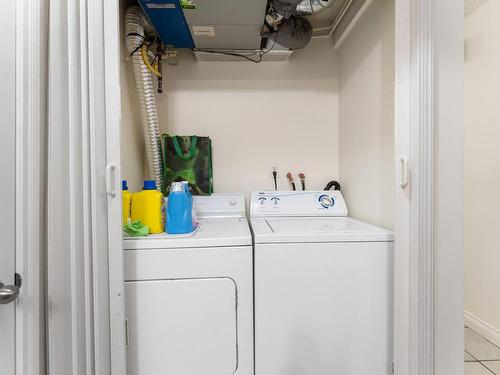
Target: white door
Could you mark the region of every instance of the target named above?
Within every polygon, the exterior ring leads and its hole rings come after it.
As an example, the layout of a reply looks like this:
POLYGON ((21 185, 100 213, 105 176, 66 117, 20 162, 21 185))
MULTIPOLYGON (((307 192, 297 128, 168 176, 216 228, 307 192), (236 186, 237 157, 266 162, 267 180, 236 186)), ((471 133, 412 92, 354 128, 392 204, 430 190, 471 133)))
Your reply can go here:
POLYGON ((237 300, 237 291, 235 282, 228 278, 210 278, 208 279, 183 279, 138 281, 126 282, 127 318, 127 364, 128 375, 157 374, 196 375, 198 374, 213 375, 234 374, 238 367, 237 300))
POLYGON ((0 50, 2 50, 0 57, 0 103, 1 125, 0 148, 2 155, 0 159, 0 205, 2 212, 2 216, 0 228, 0 375, 14 375, 15 349, 15 304, 12 300, 17 292, 15 287, 4 286, 14 284, 15 262, 15 185, 16 181, 15 158, 15 129, 15 57, 16 51, 14 43, 15 39, 16 2, 4 2, 0 14, 0 50))

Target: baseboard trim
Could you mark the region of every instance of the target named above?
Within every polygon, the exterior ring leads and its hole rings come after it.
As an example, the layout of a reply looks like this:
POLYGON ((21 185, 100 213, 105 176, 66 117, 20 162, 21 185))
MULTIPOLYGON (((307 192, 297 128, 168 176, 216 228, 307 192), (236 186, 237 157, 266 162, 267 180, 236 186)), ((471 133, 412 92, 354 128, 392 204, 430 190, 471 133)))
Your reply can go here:
POLYGON ((464 320, 466 325, 496 345, 500 347, 500 330, 483 321, 472 314, 466 311, 464 313, 464 320))

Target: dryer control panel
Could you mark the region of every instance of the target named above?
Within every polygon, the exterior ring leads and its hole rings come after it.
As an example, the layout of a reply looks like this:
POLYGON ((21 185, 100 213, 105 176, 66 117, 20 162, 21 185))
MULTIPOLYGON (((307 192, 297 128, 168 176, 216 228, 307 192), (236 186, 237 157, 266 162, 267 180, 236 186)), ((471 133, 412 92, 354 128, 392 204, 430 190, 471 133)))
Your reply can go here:
POLYGON ((195 210, 198 218, 243 218, 246 216, 245 197, 242 193, 225 193, 221 194, 213 194, 210 196, 193 196, 195 210))
POLYGON ((344 199, 340 191, 303 191, 299 192, 281 191, 261 191, 252 193, 250 207, 250 217, 286 217, 309 216, 313 217, 324 216, 348 216, 348 211, 344 199))

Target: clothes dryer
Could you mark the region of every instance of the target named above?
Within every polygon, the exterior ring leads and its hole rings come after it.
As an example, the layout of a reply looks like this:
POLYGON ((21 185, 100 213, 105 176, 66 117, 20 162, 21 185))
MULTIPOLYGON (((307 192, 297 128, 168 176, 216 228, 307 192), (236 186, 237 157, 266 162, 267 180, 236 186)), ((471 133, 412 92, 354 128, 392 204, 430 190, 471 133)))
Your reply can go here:
POLYGON ((173 374, 178 375, 219 375, 224 374, 253 375, 253 302, 252 269, 252 239, 245 213, 245 200, 242 194, 225 194, 206 197, 195 197, 195 205, 200 221, 199 229, 188 235, 152 235, 145 238, 124 238, 127 346, 127 366, 129 375, 173 374))

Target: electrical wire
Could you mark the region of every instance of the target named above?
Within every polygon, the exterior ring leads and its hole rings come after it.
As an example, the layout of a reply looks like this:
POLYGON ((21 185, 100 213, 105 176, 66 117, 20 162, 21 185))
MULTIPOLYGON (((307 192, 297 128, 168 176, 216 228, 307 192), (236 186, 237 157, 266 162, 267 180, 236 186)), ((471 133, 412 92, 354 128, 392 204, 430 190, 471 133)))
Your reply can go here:
POLYGON ((276 45, 277 42, 276 41, 278 36, 279 30, 278 31, 276 34, 276 36, 273 42, 273 45, 265 51, 262 53, 261 54, 261 62, 263 57, 264 56, 272 50, 273 50, 276 45))
POLYGON ((243 54, 224 51, 211 50, 199 49, 193 49, 193 51, 198 52, 202 52, 216 54, 231 56, 242 58, 254 63, 260 63, 263 61, 263 57, 272 50, 274 49, 277 43, 276 41, 279 33, 279 30, 278 30, 274 39, 272 46, 266 50, 255 50, 252 54, 248 55, 243 54), (258 55, 258 59, 254 59, 250 57, 258 55))
MULTIPOLYGON (((143 42, 142 41, 143 45, 146 41, 145 37, 138 33, 132 32, 128 34, 127 33, 126 38, 133 36, 139 37, 141 38, 143 42)), ((132 57, 137 51, 141 49, 142 45, 141 43, 140 45, 135 48, 130 54, 130 57, 132 57)))
MULTIPOLYGON (((212 50, 198 49, 196 48, 192 51, 199 52, 203 52, 207 53, 224 55, 242 58, 251 62, 256 63, 260 63, 263 61, 263 57, 276 47, 276 42, 279 32, 279 28, 275 37, 272 46, 266 50, 256 50, 251 54, 247 55, 238 53, 223 51, 212 50), (258 55, 258 59, 253 59, 252 56, 256 56, 254 55, 258 55)), ((158 69, 157 61, 158 55, 156 54, 151 63, 148 57, 148 50, 149 46, 144 36, 139 34, 131 33, 130 35, 135 34, 133 35, 138 36, 143 39, 143 43, 139 46, 130 54, 131 56, 140 49, 142 58, 147 68, 154 74, 158 77, 162 77, 162 73, 158 69)), ((157 40, 157 36, 155 33, 155 40, 150 44, 154 44, 157 40)), ((162 52, 163 55, 167 49, 166 45, 162 52)))
POLYGON ((162 59, 163 51, 161 47, 161 42, 157 44, 157 50, 155 56, 153 60, 153 65, 155 65, 156 60, 157 62, 157 69, 162 75, 159 77, 157 77, 157 90, 159 94, 163 94, 163 79, 162 63, 162 59))
POLYGON ((193 51, 198 52, 202 52, 207 53, 224 55, 237 57, 242 58, 254 63, 260 63, 262 60, 262 56, 258 53, 260 52, 256 51, 252 54, 250 55, 246 55, 242 54, 223 51, 208 50, 198 49, 193 49, 193 51), (259 54, 259 59, 257 60, 250 58, 255 55, 259 54))
POLYGON ((148 49, 148 45, 145 43, 143 43, 141 47, 141 55, 144 62, 144 63, 148 69, 149 70, 158 77, 161 77, 161 73, 158 71, 157 67, 153 66, 149 60, 148 55, 147 57, 148 49))
POLYGON ((166 46, 160 51, 162 52, 155 54, 154 60, 153 58, 152 64, 154 65, 160 53, 161 53, 161 55, 164 55, 167 50, 168 47, 166 46))

